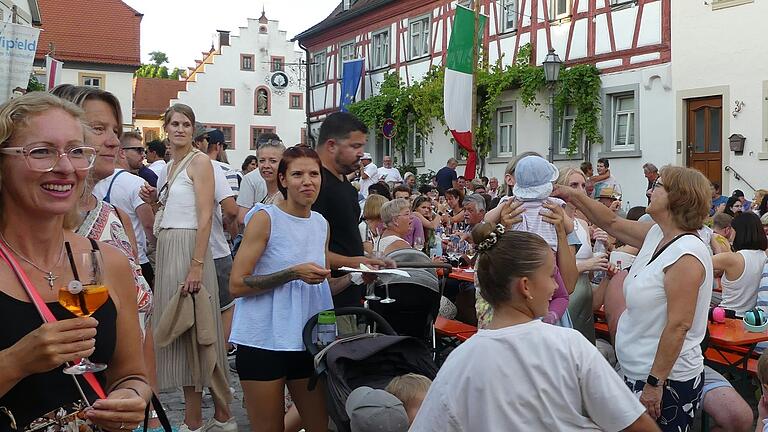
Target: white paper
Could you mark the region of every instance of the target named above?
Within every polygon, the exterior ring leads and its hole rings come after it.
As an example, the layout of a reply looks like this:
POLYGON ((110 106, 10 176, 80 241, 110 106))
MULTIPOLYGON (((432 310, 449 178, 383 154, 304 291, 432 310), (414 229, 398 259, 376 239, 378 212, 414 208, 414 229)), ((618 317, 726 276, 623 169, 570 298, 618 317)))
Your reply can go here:
POLYGON ((396 269, 382 269, 378 270, 372 269, 368 267, 363 264, 360 264, 360 268, 357 269, 349 267, 342 267, 337 270, 354 273, 355 272, 363 273, 382 274, 389 274, 396 275, 404 277, 410 277, 409 273, 405 271, 396 269))

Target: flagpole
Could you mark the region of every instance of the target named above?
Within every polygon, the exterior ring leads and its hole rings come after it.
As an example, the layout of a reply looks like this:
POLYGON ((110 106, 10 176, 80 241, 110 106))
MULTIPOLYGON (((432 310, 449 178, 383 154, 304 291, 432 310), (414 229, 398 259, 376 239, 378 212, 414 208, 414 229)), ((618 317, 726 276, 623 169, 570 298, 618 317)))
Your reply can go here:
MULTIPOLYGON (((474 22, 472 50, 473 54, 472 68, 471 119, 471 124, 470 128, 471 136, 471 148, 477 151, 475 134, 477 121, 477 97, 476 66, 478 62, 478 40, 479 24, 480 0, 473 0, 473 6, 474 22)), ((474 177, 477 171, 477 165, 473 176, 474 177)))

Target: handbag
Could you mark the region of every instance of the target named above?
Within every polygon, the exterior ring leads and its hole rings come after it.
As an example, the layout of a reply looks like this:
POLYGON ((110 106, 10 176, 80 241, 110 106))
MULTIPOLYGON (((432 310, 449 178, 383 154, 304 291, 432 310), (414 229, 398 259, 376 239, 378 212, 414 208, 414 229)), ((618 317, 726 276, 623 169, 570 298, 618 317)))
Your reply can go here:
MULTIPOLYGON (((158 196, 158 200, 159 206, 156 212, 153 227, 153 232, 156 237, 158 236, 161 230, 161 225, 164 213, 165 205, 169 195, 170 188, 177 178, 179 173, 186 169, 187 165, 189 164, 196 154, 201 153, 198 149, 193 149, 180 161, 178 167, 171 175, 161 189, 158 196)), ((173 165, 173 160, 168 167, 168 172, 171 172, 173 165)))
MULTIPOLYGON (((100 428, 87 422, 80 413, 90 405, 87 400, 80 384, 75 376, 71 375, 74 383, 83 399, 84 400, 72 403, 44 415, 30 423, 24 431, 72 430, 98 432, 100 428)), ((8 265, 14 273, 45 323, 56 322, 56 318, 43 300, 27 275, 10 252, 4 242, 0 240, 0 259, 8 265)), ((164 410, 157 396, 153 392, 151 402, 165 431, 172 432, 172 428, 164 410)), ((100 399, 105 399, 107 396, 99 381, 93 373, 86 373, 82 375, 87 383, 100 399)), ((5 407, 0 407, 0 417, 7 420, 10 430, 18 430, 13 413, 5 407)), ((145 412, 144 431, 148 430, 147 425, 150 414, 150 405, 148 403, 145 412)), ((94 240, 90 239, 93 249, 98 250, 98 245, 94 240)))

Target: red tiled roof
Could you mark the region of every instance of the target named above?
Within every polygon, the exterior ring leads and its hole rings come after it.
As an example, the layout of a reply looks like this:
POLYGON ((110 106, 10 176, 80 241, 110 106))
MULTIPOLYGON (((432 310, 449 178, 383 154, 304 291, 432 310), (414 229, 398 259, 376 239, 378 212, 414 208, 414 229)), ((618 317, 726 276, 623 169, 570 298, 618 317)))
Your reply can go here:
POLYGON ((49 50, 49 43, 53 42, 56 58, 65 62, 69 61, 117 65, 140 66, 140 25, 143 15, 119 0, 38 0, 43 30, 40 34, 36 59, 42 59, 49 50))
POLYGON ((159 118, 164 112, 168 108, 170 100, 177 98, 177 92, 186 90, 186 81, 181 81, 168 79, 148 78, 135 78, 133 101, 134 111, 134 117, 148 117, 159 118))

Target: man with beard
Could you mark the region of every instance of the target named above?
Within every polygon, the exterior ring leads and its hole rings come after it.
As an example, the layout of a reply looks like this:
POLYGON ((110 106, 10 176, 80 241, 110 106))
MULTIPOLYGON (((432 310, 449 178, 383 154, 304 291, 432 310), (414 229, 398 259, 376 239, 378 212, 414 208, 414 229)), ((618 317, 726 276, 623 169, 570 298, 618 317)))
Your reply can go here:
MULTIPOLYGON (((360 212, 356 190, 345 176, 359 169, 364 147, 367 141, 368 128, 353 115, 345 112, 338 112, 328 116, 320 127, 317 151, 322 163, 322 181, 319 196, 311 209, 322 214, 329 223, 330 237, 328 258, 332 270, 343 266, 358 268, 361 263, 368 265, 384 265, 381 260, 370 259, 365 257, 361 238, 358 227, 360 212)), ((339 290, 332 291, 334 307, 353 306, 360 306, 364 278, 357 274, 347 276, 349 284, 339 290)), ((332 277, 344 276, 333 272, 332 277)), ((365 277, 366 282, 373 280, 365 277)))

